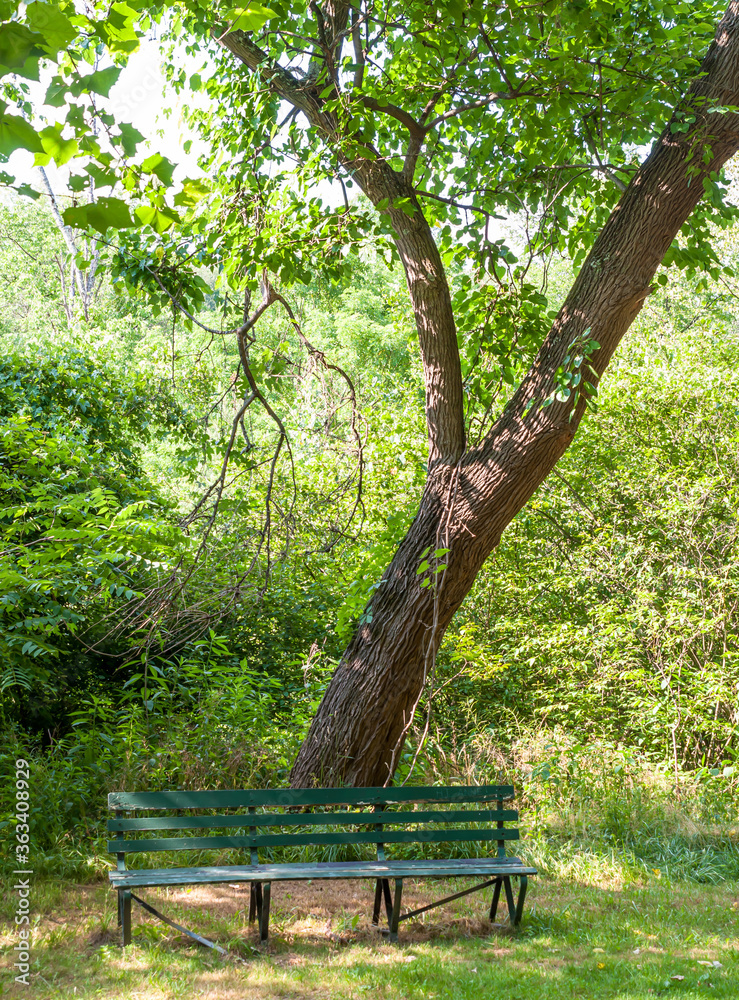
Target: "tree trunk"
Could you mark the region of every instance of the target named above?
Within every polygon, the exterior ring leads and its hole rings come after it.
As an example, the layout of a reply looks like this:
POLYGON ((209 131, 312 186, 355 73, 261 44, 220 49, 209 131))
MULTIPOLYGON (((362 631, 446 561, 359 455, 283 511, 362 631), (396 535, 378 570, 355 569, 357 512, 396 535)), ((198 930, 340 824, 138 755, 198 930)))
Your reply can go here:
MULTIPOLYGON (((704 192, 703 182, 739 149, 739 115, 732 113, 711 113, 711 107, 739 106, 739 2, 732 2, 718 27, 716 37, 680 109, 696 116, 687 134, 667 127, 616 207, 595 244, 532 367, 507 407, 480 446, 462 453, 454 378, 442 373, 439 391, 427 393, 431 455, 435 458, 416 519, 396 553, 332 679, 291 772, 293 786, 320 784, 382 785, 390 780, 411 714, 423 690, 443 633, 505 529, 559 460, 572 441, 586 406, 585 394, 571 391, 569 398, 544 405, 561 386, 567 357, 576 345, 591 338, 601 346, 589 357, 594 387, 650 291, 650 283, 666 251, 704 192), (435 559, 435 549, 449 550, 435 559)), ((450 326, 434 271, 435 256, 423 253, 423 226, 393 217, 399 250, 408 275, 427 373, 430 354, 448 351, 450 326)), ((364 189, 374 198, 373 177, 367 176, 364 189)))

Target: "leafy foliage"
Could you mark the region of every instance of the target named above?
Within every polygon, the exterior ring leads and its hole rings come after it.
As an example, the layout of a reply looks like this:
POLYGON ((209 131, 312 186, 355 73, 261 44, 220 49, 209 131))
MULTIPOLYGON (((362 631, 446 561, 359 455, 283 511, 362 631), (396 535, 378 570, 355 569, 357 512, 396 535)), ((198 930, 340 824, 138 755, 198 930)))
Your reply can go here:
MULTIPOLYGON (((0 685, 14 701, 28 704, 28 692, 33 691, 44 717, 65 684, 52 665, 84 623, 86 632, 121 603, 139 597, 155 566, 165 565, 185 542, 167 515, 136 459, 140 441, 151 439, 156 425, 149 424, 166 413, 155 398, 137 396, 136 387, 96 366, 91 360, 63 349, 34 371, 25 357, 9 355, 0 366, 0 412, 4 421, 0 438, 0 488, 3 492, 2 541, 0 580, 2 615, 0 642, 4 667, 0 685)), ((168 413, 177 430, 178 419, 168 413)))
POLYGON ((676 284, 643 323, 601 397, 601 409, 551 482, 518 518, 480 582, 449 646, 449 670, 464 669, 465 680, 455 682, 455 695, 466 692, 470 713, 503 726, 511 708, 582 731, 645 747, 665 759, 693 766, 734 761, 737 722, 736 617, 739 583, 736 573, 736 408, 730 402, 736 377, 736 333, 721 328, 715 316, 665 344, 657 331, 679 318, 686 304, 676 284))

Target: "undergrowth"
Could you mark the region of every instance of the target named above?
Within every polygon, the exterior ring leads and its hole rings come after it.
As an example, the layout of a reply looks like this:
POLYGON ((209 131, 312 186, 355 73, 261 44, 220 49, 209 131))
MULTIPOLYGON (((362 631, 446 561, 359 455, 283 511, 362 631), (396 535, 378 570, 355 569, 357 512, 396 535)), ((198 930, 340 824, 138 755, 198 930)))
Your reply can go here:
MULTIPOLYGON (((517 728, 512 738, 479 730, 462 739, 429 738, 420 754, 412 744, 406 750, 395 780, 412 785, 506 783, 516 787, 522 840, 515 850, 542 872, 593 884, 602 881, 632 883, 654 879, 715 883, 739 878, 739 789, 733 764, 687 772, 650 758, 639 749, 614 746, 605 742, 580 742, 574 734, 559 730, 517 728)), ((251 693, 218 690, 203 695, 195 712, 149 711, 136 700, 115 708, 109 700, 94 696, 78 714, 74 733, 45 747, 31 744, 18 728, 7 728, 2 735, 0 766, 4 774, 1 823, 13 824, 11 775, 18 757, 31 762, 31 823, 35 869, 40 876, 90 882, 102 877, 112 863, 106 844, 107 792, 117 790, 277 787, 287 785, 290 765, 310 719, 310 690, 292 719, 276 719, 271 694, 257 691, 255 679, 247 677, 251 693)), ((137 856, 134 866, 244 862, 235 852, 201 852, 196 856, 137 856)), ((338 849, 328 859, 325 848, 283 849, 274 860, 341 860, 353 858, 352 848, 338 849)), ((455 846, 460 854, 479 853, 480 844, 455 846)))

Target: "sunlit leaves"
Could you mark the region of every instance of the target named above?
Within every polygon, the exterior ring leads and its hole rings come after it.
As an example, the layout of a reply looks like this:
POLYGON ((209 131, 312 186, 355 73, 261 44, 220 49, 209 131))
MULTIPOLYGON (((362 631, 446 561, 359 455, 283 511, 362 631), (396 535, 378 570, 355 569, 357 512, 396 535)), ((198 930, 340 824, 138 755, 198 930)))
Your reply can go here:
POLYGON ((259 31, 268 20, 277 16, 275 10, 253 3, 245 7, 238 7, 228 8, 221 12, 221 18, 228 22, 228 30, 259 31))
POLYGON ((107 10, 104 16, 94 22, 93 27, 94 32, 106 46, 109 51, 114 54, 129 54, 137 49, 139 44, 139 35, 136 26, 142 12, 124 2, 115 2, 107 10))
POLYGON ((36 131, 26 120, 19 116, 3 113, 0 117, 0 162, 6 162, 12 152, 19 148, 43 154, 44 150, 41 139, 36 131))
POLYGON ((177 214, 166 208, 160 208, 154 205, 140 206, 134 210, 134 215, 141 225, 150 226, 158 233, 165 233, 178 219, 177 214))
POLYGON ((198 204, 210 191, 210 186, 203 181, 199 180, 188 179, 183 182, 181 190, 174 196, 174 205, 177 207, 192 207, 198 204))
POLYGON ((47 55, 55 56, 59 50, 63 49, 73 41, 77 33, 76 29, 57 4, 35 0, 26 6, 26 18, 32 30, 42 37, 41 46, 47 55))
POLYGON ((137 149, 139 143, 143 142, 145 138, 143 134, 130 123, 119 123, 120 143, 124 153, 128 156, 133 156, 137 149))
POLYGON ((4 500, 0 528, 0 654, 6 667, 15 667, 13 683, 22 675, 33 677, 37 696, 51 676, 50 659, 69 646, 70 638, 89 619, 98 617, 114 599, 133 599, 151 565, 166 562, 169 553, 181 554, 188 544, 176 526, 165 519, 152 487, 143 480, 132 453, 131 430, 142 440, 161 422, 176 426, 176 406, 170 398, 157 414, 158 402, 137 372, 131 369, 123 376, 73 351, 51 349, 46 350, 43 361, 15 355, 6 356, 0 365, 0 485, 4 500))
POLYGON ((41 50, 39 44, 42 38, 26 26, 15 21, 0 25, 0 67, 4 67, 6 72, 10 70, 16 71, 22 69, 31 55, 40 56, 41 50))
POLYGON ((108 97, 111 89, 117 81, 121 71, 121 67, 115 66, 110 66, 87 75, 78 77, 71 85, 69 89, 71 94, 78 96, 83 93, 97 94, 108 97))
POLYGON ((133 221, 127 204, 120 199, 109 197, 99 197, 94 203, 75 206, 66 209, 63 214, 64 220, 67 225, 83 228, 89 227, 104 234, 110 228, 117 230, 124 229, 133 225, 133 221))
POLYGON ((60 76, 55 76, 49 85, 44 100, 44 104, 50 107, 60 108, 64 106, 67 98, 68 86, 64 80, 60 76))
POLYGON ((154 153, 142 162, 141 167, 141 172, 153 174, 166 186, 170 186, 172 182, 175 165, 167 158, 158 153, 154 153))
POLYGON ((72 138, 64 139, 61 134, 62 126, 51 126, 38 133, 43 147, 43 153, 37 153, 35 160, 35 165, 46 165, 53 159, 56 164, 60 166, 66 164, 78 152, 79 148, 77 141, 72 138))

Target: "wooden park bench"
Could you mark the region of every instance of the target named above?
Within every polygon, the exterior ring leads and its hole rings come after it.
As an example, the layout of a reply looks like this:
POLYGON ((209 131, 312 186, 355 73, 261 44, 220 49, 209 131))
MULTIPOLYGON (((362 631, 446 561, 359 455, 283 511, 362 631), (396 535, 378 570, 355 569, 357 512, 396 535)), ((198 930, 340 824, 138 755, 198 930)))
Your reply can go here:
POLYGON ((123 946, 131 942, 131 899, 159 918, 203 944, 224 950, 171 921, 133 893, 143 887, 230 883, 250 883, 250 922, 257 916, 261 943, 268 942, 271 882, 322 879, 372 879, 376 882, 373 921, 377 926, 384 898, 390 941, 397 941, 399 922, 471 893, 494 885, 489 919, 494 922, 502 889, 505 894, 511 926, 520 923, 529 875, 537 873, 515 857, 506 857, 506 841, 519 839, 518 829, 504 824, 517 821, 518 811, 503 806, 515 794, 512 786, 398 787, 189 791, 110 793, 108 802, 116 817, 108 822, 109 832, 116 837, 107 847, 117 855, 117 870, 110 872, 110 883, 117 891, 123 946), (139 852, 200 851, 216 849, 248 852, 249 864, 127 869, 126 856, 139 852), (403 879, 467 877, 478 876, 486 880, 424 907, 401 913, 403 879), (376 850, 376 859, 309 862, 286 860, 298 847, 321 846, 359 857, 365 844, 376 850), (497 846, 496 857, 470 857, 475 844, 497 846), (403 856, 387 858, 385 849, 394 844, 403 856), (515 902, 510 879, 519 878, 518 896, 515 902), (423 857, 423 848, 434 847, 434 858, 423 857), (418 845, 413 858, 405 857, 412 845, 418 845), (217 835, 203 834, 214 829, 227 831, 217 835))

